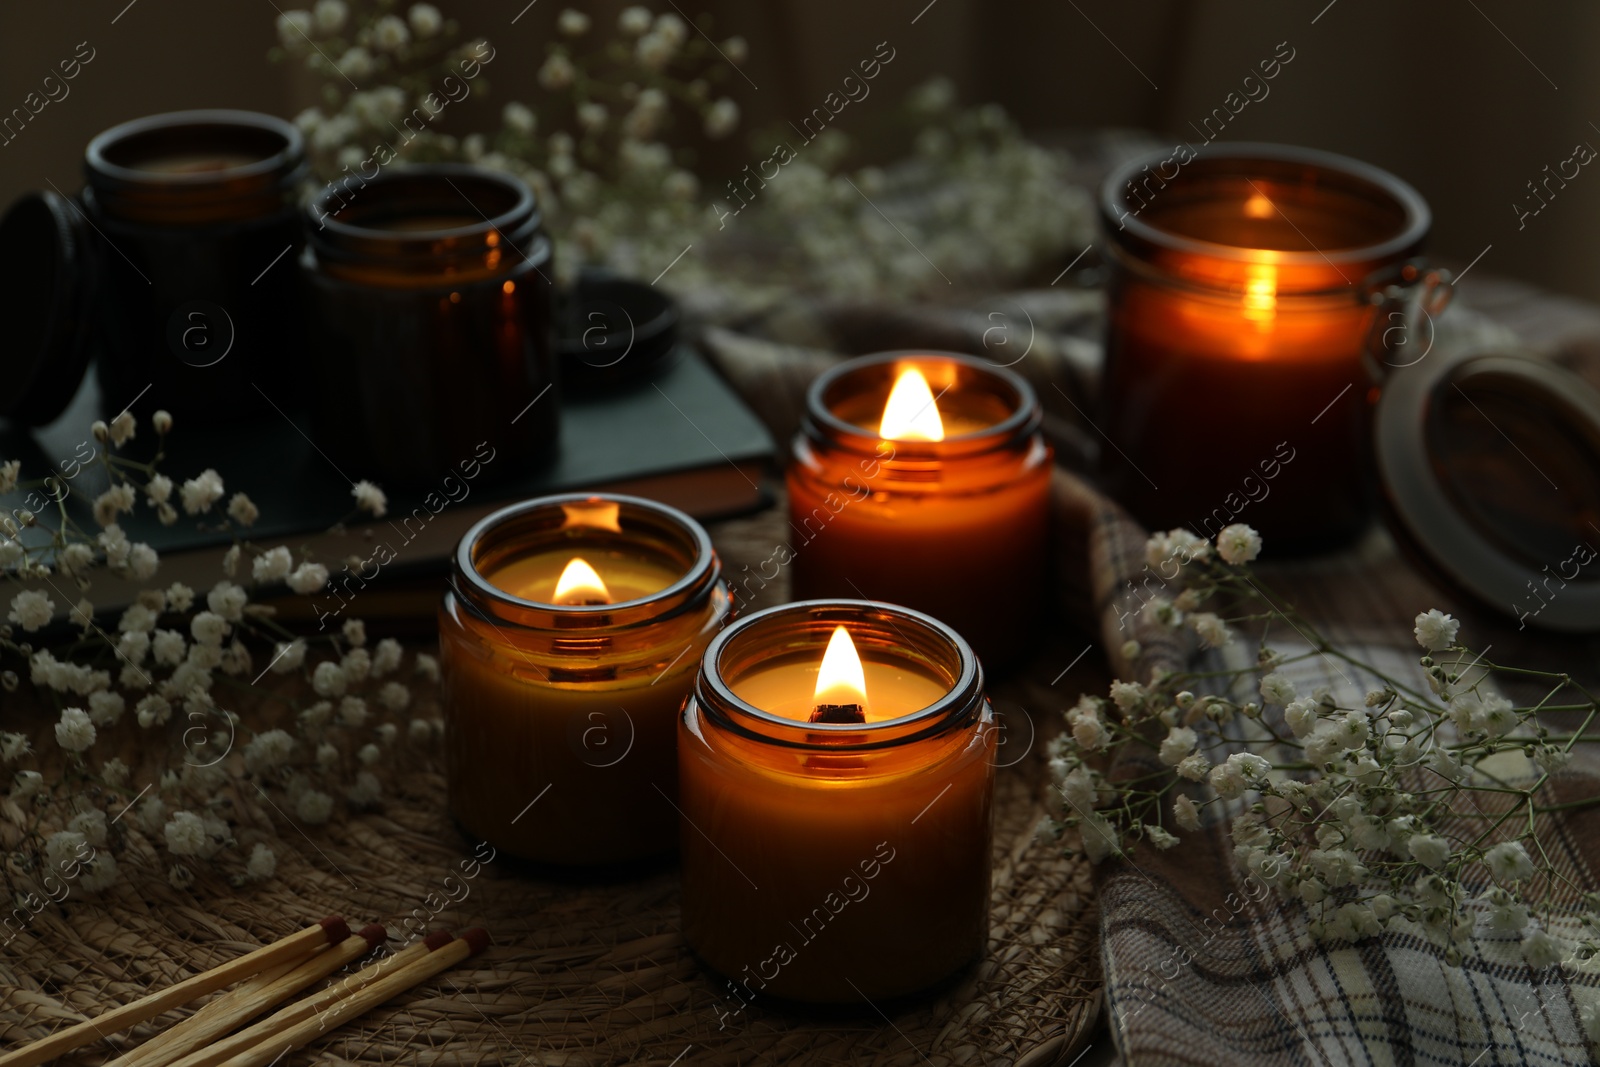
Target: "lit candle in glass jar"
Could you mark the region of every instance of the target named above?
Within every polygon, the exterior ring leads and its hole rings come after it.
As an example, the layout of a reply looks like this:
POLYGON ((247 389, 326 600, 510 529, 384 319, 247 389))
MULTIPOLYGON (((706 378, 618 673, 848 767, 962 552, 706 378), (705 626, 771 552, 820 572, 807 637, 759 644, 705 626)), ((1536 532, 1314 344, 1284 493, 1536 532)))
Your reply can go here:
POLYGON ((446 758, 451 811, 468 832, 515 856, 557 864, 597 864, 635 859, 670 851, 677 841, 675 723, 704 648, 728 617, 731 603, 716 555, 703 528, 676 509, 631 496, 543 498, 506 508, 480 521, 462 538, 441 612, 441 644, 446 720, 446 758))
MULTIPOLYGON (((1178 165, 1170 158, 1138 158, 1107 179, 1100 198, 1111 270, 1103 404, 1107 445, 1101 453, 1101 476, 1111 493, 1152 529, 1185 526, 1209 537, 1233 522, 1248 522, 1279 547, 1316 547, 1345 540, 1362 529, 1368 514, 1368 411, 1375 381, 1365 360, 1381 293, 1391 284, 1408 285, 1426 277, 1415 262, 1429 227, 1429 209, 1412 187, 1380 169, 1330 153, 1268 145, 1216 145, 1178 165)), ((1396 366, 1422 358, 1433 341, 1425 323, 1419 337, 1404 329, 1390 330, 1396 366)), ((1398 313, 1379 323, 1380 333, 1403 318, 1398 313)))
POLYGON ((1026 651, 1043 613, 1048 557, 1050 450, 1040 432, 1041 410, 1031 387, 1017 375, 980 359, 948 353, 891 352, 848 361, 820 376, 808 392, 806 416, 795 442, 787 479, 790 512, 793 591, 796 598, 857 597, 910 606, 950 624, 969 641, 992 670, 1016 663, 1026 651), (1007 591, 1002 603, 992 595, 995 589, 1007 591))
POLYGON ((965 641, 946 625, 907 608, 857 601, 812 601, 775 607, 741 619, 711 642, 683 714, 679 741, 684 931, 689 944, 704 961, 728 979, 721 1014, 735 1013, 758 995, 821 1003, 857 1002, 914 993, 936 984, 982 954, 988 931, 995 734, 978 661, 965 641))

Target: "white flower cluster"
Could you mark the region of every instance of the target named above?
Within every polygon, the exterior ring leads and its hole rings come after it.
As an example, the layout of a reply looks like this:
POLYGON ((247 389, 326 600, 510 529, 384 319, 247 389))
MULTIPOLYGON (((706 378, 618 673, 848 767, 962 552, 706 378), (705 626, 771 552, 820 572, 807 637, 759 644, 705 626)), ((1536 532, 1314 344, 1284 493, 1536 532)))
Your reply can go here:
MULTIPOLYGON (((1396 922, 1437 940, 1456 961, 1480 933, 1521 937, 1523 959, 1534 968, 1585 960, 1600 950, 1600 895, 1590 894, 1578 915, 1550 895, 1559 880, 1534 836, 1542 784, 1566 765, 1583 732, 1557 737, 1527 709, 1487 687, 1485 672, 1494 668, 1458 645, 1459 622, 1432 609, 1414 619, 1423 669, 1437 699, 1364 664, 1383 684, 1349 707, 1324 688, 1303 696, 1284 668, 1332 649, 1303 618, 1286 621, 1311 650, 1289 657, 1262 645, 1254 668, 1159 676, 1148 682, 1114 681, 1107 700, 1086 695, 1066 713, 1067 731, 1052 742, 1050 767, 1059 803, 1039 832, 1048 838, 1074 826, 1083 852, 1095 863, 1145 844, 1167 850, 1203 827, 1208 809, 1220 820, 1229 818, 1235 858, 1248 875, 1309 908, 1312 934, 1341 943, 1381 934, 1396 922), (1552 914, 1582 921, 1588 934, 1569 942, 1547 923, 1552 914), (1155 766, 1151 773, 1105 775, 1119 755, 1155 766), (1260 700, 1229 696, 1251 675, 1260 700)), ((1282 616, 1246 567, 1262 550, 1261 537, 1246 525, 1221 530, 1213 544, 1179 529, 1150 537, 1145 561, 1173 595, 1151 599, 1138 616, 1146 626, 1192 629, 1203 645, 1217 648, 1230 639, 1225 615, 1198 609, 1215 601, 1241 622, 1282 616)), ((1550 705, 1563 688, 1577 691, 1576 706, 1597 706, 1567 675, 1551 675, 1550 705)))

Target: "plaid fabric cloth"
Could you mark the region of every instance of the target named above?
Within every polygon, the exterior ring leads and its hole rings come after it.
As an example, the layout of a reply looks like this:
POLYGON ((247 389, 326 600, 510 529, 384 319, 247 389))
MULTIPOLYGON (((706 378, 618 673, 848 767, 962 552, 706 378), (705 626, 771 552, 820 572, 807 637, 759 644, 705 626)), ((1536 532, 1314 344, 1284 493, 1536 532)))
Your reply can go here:
MULTIPOLYGON (((1129 1067, 1190 1064, 1268 1065, 1497 1064, 1577 1064, 1594 1062, 1580 1014, 1600 1006, 1600 962, 1572 974, 1555 967, 1536 974, 1523 962, 1516 939, 1479 938, 1467 963, 1453 967, 1421 931, 1397 924, 1378 937, 1343 947, 1320 946, 1309 936, 1307 911, 1244 877, 1224 829, 1217 827, 1168 852, 1142 849, 1135 860, 1110 861, 1101 867, 1101 935, 1109 1022, 1114 1041, 1129 1067)), ((999 359, 991 312, 980 308, 911 310, 803 302, 718 315, 701 339, 716 365, 786 444, 798 424, 810 380, 842 355, 911 347, 951 349, 999 359)), ((1118 676, 1136 676, 1119 652, 1130 635, 1141 643, 1140 671, 1189 668, 1199 655, 1187 638, 1139 618, 1140 600, 1131 581, 1144 572, 1146 531, 1079 477, 1059 469, 1053 485, 1061 567, 1059 602, 1066 615, 1097 631, 1118 676)), ((1097 375, 1100 296, 1094 292, 1055 291, 999 298, 992 305, 1022 310, 1032 327, 1030 356, 1013 366, 1032 380, 1047 410, 1046 429, 1066 467, 1079 467, 1093 442, 1085 413, 1097 375)), ((1593 816, 1546 816, 1538 834, 1560 870, 1576 885, 1594 887, 1600 840, 1593 816)), ((1401 606, 1390 601, 1392 644, 1352 649, 1394 677, 1420 676, 1415 646, 1401 643, 1420 604, 1401 606)), ((1348 703, 1377 685, 1347 666, 1313 658, 1289 669, 1302 693, 1327 686, 1348 703)), ((1569 772, 1545 788, 1550 801, 1558 803, 1600 792, 1600 780, 1569 772)), ((1348 583, 1357 571, 1333 577, 1335 609, 1374 592, 1348 583)), ((1577 931, 1571 918, 1555 918, 1551 931, 1571 938, 1577 931)), ((1494 335, 1493 328, 1452 311, 1476 330, 1476 339, 1494 335)), ((1164 771, 1154 761, 1118 773, 1164 771)), ((1576 905, 1576 891, 1558 901, 1558 912, 1576 905)))

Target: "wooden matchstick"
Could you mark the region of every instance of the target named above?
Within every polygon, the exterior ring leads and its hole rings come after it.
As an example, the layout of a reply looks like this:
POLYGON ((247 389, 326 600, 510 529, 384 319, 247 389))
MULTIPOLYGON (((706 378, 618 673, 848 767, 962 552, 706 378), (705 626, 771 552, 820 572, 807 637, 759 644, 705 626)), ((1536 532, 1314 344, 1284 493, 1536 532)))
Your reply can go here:
POLYGON ((317 946, 339 943, 351 933, 343 918, 330 916, 317 924, 224 964, 98 1016, 73 1025, 23 1047, 0 1055, 0 1067, 34 1067, 95 1041, 191 1002, 209 993, 258 974, 264 970, 304 956, 317 946))
POLYGON ((239 1026, 371 951, 388 939, 384 926, 372 924, 336 945, 301 961, 291 969, 264 983, 257 978, 233 991, 124 1056, 110 1067, 165 1067, 196 1049, 208 1046, 239 1026))
POLYGON ((286 1052, 300 1048, 325 1033, 356 1018, 367 1011, 486 948, 489 943, 488 933, 479 927, 464 932, 460 938, 416 960, 334 1003, 326 1016, 314 1016, 273 1034, 247 1050, 225 1061, 225 1067, 268 1067, 286 1052))
POLYGON ((345 997, 363 989, 379 979, 402 970, 418 958, 446 945, 454 939, 447 931, 437 931, 390 956, 371 963, 324 990, 287 1006, 236 1034, 194 1051, 173 1063, 168 1067, 211 1067, 248 1050, 277 1031, 285 1029, 325 1011, 345 997))

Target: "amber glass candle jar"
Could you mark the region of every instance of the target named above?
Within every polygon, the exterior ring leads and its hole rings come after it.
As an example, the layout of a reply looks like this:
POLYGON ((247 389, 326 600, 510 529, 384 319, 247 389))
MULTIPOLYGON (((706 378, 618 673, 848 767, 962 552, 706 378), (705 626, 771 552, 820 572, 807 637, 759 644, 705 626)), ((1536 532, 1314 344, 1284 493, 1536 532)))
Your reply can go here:
POLYGON ((486 442, 513 462, 493 464, 495 478, 517 477, 554 452, 558 423, 554 352, 551 248, 532 189, 514 176, 473 167, 444 164, 390 169, 369 181, 349 180, 326 187, 308 208, 309 246, 304 265, 311 315, 311 350, 316 366, 312 434, 325 452, 352 477, 370 476, 401 484, 433 484, 486 442))
POLYGON ((165 408, 186 421, 235 421, 242 412, 270 410, 251 382, 289 381, 297 371, 305 340, 294 258, 302 240, 296 190, 307 171, 302 137, 294 126, 271 116, 239 111, 190 111, 152 116, 119 125, 93 138, 86 150, 83 207, 92 227, 98 273, 94 311, 102 353, 99 363, 104 405, 113 414, 139 398, 135 411, 165 408))
POLYGON ((731 604, 718 559, 703 528, 683 513, 640 497, 546 497, 506 508, 477 523, 460 542, 440 619, 450 809, 467 832, 508 853, 541 862, 568 865, 616 863, 668 852, 677 844, 675 723, 705 647, 728 617, 731 604))
POLYGON ((880 600, 924 611, 957 629, 993 671, 1016 663, 1028 649, 1043 614, 1048 558, 1050 449, 1040 433, 1041 409, 1032 388, 1020 377, 984 360, 950 353, 892 352, 851 360, 822 374, 812 385, 787 476, 791 531, 792 585, 795 598, 841 597, 880 600))
POLYGON ((995 733, 980 666, 969 646, 948 626, 907 608, 857 601, 813 601, 780 606, 741 619, 711 642, 683 713, 679 741, 684 932, 695 953, 729 980, 719 1015, 735 1014, 757 995, 820 1003, 875 1001, 927 989, 982 955, 988 933, 995 733))
MULTIPOLYGON (((1134 160, 1108 178, 1099 197, 1111 267, 1103 401, 1105 437, 1100 474, 1108 490, 1150 528, 1187 527, 1208 537, 1232 522, 1250 523, 1276 547, 1315 548, 1344 541, 1362 529, 1369 515, 1369 411, 1377 382, 1365 357, 1385 288, 1419 278, 1415 262, 1431 222, 1427 205, 1412 187, 1380 169, 1329 153, 1278 145, 1214 145, 1180 163, 1168 152, 1134 160)), ((1420 355, 1429 336, 1404 337, 1420 355)))

